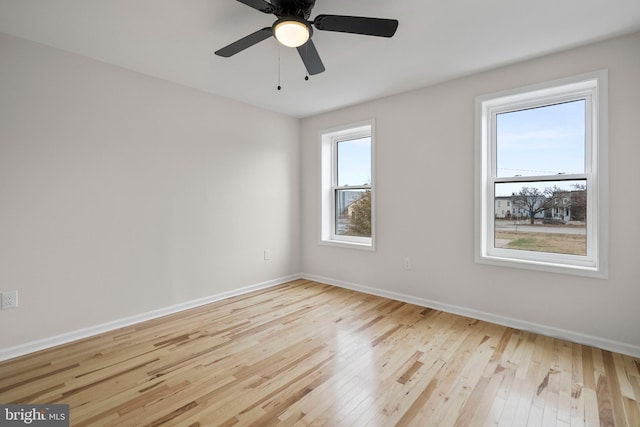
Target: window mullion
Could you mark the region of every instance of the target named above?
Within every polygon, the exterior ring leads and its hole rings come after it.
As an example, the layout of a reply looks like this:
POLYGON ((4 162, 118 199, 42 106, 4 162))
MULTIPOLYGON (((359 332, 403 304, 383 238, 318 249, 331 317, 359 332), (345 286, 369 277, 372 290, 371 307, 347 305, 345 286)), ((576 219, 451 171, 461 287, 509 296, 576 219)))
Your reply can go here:
POLYGON ((364 185, 354 186, 348 185, 346 186, 336 186, 335 189, 338 190, 352 190, 367 189, 371 189, 371 186, 369 185, 364 185))
POLYGON ((492 177, 493 183, 518 183, 539 182, 554 181, 552 182, 561 181, 566 181, 585 180, 589 174, 585 173, 579 174, 564 174, 552 175, 530 176, 504 177, 492 177))

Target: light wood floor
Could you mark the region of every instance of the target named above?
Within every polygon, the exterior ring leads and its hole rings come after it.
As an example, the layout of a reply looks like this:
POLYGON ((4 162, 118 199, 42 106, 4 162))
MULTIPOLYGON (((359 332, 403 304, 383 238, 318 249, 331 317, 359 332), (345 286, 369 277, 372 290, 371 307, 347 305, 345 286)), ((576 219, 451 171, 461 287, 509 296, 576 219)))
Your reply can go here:
POLYGON ((123 329, 0 364, 0 403, 69 403, 72 426, 158 426, 306 425, 347 426, 459 426, 482 425, 526 426, 640 426, 640 360, 634 358, 421 307, 307 281, 300 280, 259 292, 248 294, 123 329))

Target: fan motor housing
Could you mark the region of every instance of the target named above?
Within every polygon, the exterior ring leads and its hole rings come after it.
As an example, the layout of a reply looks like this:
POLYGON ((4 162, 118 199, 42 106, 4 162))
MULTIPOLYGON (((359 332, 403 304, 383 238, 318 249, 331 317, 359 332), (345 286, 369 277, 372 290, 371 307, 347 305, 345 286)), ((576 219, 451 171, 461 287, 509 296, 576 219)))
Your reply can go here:
POLYGON ((315 4, 315 0, 271 0, 271 3, 274 7, 276 16, 281 17, 292 16, 304 19, 309 19, 312 10, 315 4))

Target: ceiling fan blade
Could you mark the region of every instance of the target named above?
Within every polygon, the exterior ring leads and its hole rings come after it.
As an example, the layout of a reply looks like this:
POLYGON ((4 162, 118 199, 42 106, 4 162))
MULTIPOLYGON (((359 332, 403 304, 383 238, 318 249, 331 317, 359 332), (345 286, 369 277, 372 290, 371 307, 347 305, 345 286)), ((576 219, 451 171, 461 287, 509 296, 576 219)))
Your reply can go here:
POLYGON ((272 27, 266 27, 259 30, 222 48, 215 52, 216 55, 224 57, 230 57, 272 36, 272 27))
POLYGON ((374 36, 385 37, 392 37, 396 32, 398 25, 398 21, 394 19, 389 19, 362 17, 335 15, 318 15, 313 22, 314 26, 319 30, 341 32, 374 36))
POLYGON ((307 70, 310 75, 314 75, 324 72, 325 68, 312 40, 310 38, 304 45, 297 47, 297 49, 304 64, 307 70))
POLYGON ((263 0, 237 0, 237 1, 255 9, 264 13, 271 14, 275 11, 273 5, 263 0))

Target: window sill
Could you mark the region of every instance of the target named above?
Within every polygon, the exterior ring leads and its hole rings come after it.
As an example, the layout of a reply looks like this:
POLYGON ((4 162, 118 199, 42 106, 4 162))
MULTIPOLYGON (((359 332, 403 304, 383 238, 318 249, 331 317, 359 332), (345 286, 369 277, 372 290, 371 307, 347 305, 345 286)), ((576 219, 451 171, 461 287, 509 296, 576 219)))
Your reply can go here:
POLYGON ((352 249, 372 251, 375 251, 375 246, 373 242, 369 243, 350 242, 337 240, 328 240, 322 239, 319 243, 324 246, 328 246, 345 248, 352 249))
POLYGON ((484 264, 503 267, 507 267, 562 274, 573 275, 601 279, 607 279, 608 275, 606 270, 602 268, 590 267, 538 261, 484 255, 476 257, 476 263, 484 264))

